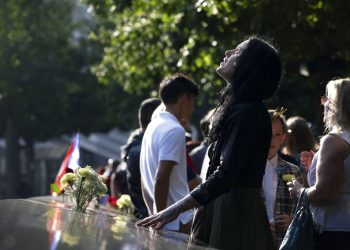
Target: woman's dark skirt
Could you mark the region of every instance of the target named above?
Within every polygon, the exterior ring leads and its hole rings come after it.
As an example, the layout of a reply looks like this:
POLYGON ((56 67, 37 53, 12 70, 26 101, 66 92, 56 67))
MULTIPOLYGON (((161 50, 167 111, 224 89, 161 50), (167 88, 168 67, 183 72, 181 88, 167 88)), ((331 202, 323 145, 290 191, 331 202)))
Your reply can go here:
POLYGON ((274 250, 273 243, 266 212, 261 196, 260 190, 252 188, 235 188, 228 193, 220 196, 204 208, 200 208, 196 213, 191 238, 192 241, 199 240, 208 244, 213 247, 221 249, 244 250, 274 250))

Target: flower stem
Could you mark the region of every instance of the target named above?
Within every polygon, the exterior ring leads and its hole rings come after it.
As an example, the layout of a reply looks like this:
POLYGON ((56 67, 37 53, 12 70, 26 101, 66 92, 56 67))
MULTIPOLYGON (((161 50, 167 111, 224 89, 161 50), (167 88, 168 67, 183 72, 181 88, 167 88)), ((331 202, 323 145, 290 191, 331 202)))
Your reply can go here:
POLYGON ((81 194, 83 183, 85 179, 85 177, 82 177, 81 180, 77 194, 76 198, 77 206, 77 210, 81 211, 81 203, 80 205, 81 199, 81 194))

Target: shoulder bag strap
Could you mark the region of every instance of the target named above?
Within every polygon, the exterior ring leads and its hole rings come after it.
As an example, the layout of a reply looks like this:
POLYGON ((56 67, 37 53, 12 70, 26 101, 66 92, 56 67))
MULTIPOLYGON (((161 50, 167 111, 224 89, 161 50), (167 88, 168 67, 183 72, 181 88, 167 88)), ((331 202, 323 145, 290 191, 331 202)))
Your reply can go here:
POLYGON ((297 204, 295 209, 295 213, 297 213, 297 211, 299 211, 303 204, 304 205, 308 205, 308 200, 306 196, 306 193, 305 193, 307 189, 308 188, 304 188, 300 194, 300 196, 299 196, 297 204))

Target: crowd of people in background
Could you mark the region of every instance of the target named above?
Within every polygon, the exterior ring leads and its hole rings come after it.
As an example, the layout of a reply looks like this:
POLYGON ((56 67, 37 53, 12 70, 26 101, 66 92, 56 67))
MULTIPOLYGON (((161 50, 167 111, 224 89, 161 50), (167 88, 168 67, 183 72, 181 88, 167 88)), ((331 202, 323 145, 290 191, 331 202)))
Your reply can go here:
POLYGON ((324 121, 327 134, 320 139, 313 131, 310 123, 301 116, 285 117, 286 110, 280 107, 266 108, 264 102, 276 92, 281 79, 282 63, 278 52, 268 41, 252 36, 233 49, 225 52, 225 58, 216 71, 228 84, 221 90, 217 106, 206 113, 200 121, 201 140, 192 137, 190 124, 196 98, 200 93, 197 84, 187 76, 178 73, 164 78, 159 86, 159 98, 145 99, 140 106, 138 115, 140 127, 132 132, 122 151, 122 163, 116 164, 113 160, 99 173, 104 176, 109 188, 110 200, 112 204, 123 194, 130 194, 134 209, 134 216, 138 219, 137 226, 169 230, 190 234, 190 244, 200 241, 218 249, 278 249, 293 218, 298 197, 304 189, 313 211, 315 230, 315 249, 348 249, 348 238, 350 234, 350 78, 329 81, 326 92, 320 103, 324 106, 324 121), (293 176, 292 180, 286 179, 286 175, 293 176))

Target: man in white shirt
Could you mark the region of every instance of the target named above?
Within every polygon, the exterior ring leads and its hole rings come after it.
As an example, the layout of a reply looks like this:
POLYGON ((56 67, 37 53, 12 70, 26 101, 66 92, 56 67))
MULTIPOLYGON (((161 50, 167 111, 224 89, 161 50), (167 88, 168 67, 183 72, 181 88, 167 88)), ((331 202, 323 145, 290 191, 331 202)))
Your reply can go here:
MULTIPOLYGON (((160 84, 159 93, 161 99, 165 106, 164 110, 155 115, 153 119, 146 129, 142 142, 140 160, 140 165, 142 189, 144 198, 149 214, 154 214, 172 205, 189 194, 189 189, 187 181, 187 174, 185 130, 180 123, 181 119, 190 119, 194 110, 195 98, 198 94, 198 87, 195 83, 185 76, 181 74, 176 74, 163 80, 160 84)), ((163 229, 175 231, 189 232, 192 218, 192 210, 182 214, 175 220, 167 224, 163 229)))

